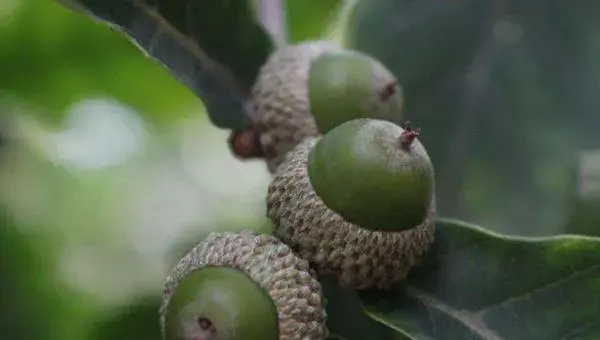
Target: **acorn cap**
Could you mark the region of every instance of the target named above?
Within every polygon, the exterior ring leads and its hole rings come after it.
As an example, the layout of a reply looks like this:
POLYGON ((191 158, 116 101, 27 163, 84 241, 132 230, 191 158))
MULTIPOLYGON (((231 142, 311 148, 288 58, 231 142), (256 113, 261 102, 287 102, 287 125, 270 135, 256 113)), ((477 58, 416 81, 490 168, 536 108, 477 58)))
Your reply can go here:
POLYGON ((335 127, 349 120, 360 118, 374 118, 383 119, 399 123, 402 115, 403 98, 401 89, 395 76, 378 60, 362 52, 351 50, 344 50, 324 53, 313 61, 309 73, 308 86, 311 112, 315 118, 318 129, 323 135, 335 127))
POLYGON ((289 151, 290 151, 306 137, 320 135, 310 110, 308 94, 308 79, 310 66, 313 60, 322 54, 328 52, 341 50, 341 46, 329 41, 317 41, 304 42, 279 48, 269 57, 259 72, 251 93, 250 109, 255 128, 259 133, 259 139, 262 146, 269 171, 274 173, 289 151))
POLYGON ((296 256, 289 247, 274 237, 247 231, 236 232, 212 233, 188 253, 175 265, 166 279, 162 305, 160 309, 160 324, 164 339, 217 339, 221 340, 258 339, 325 339, 328 334, 325 323, 326 317, 320 283, 314 278, 307 261, 296 256))
POLYGON ((395 124, 388 121, 373 119, 357 119, 339 125, 320 138, 309 154, 308 171, 311 184, 317 194, 327 206, 350 222, 368 229, 395 231, 410 229, 421 223, 427 215, 434 190, 434 172, 432 163, 424 147, 417 139, 418 133, 409 126, 406 130, 395 124))
POLYGON ((345 286, 359 289, 374 288, 389 288, 391 284, 403 279, 412 267, 417 264, 434 240, 436 210, 435 196, 431 198, 427 216, 420 224, 409 230, 398 232, 375 231, 360 227, 347 221, 340 215, 327 207, 314 191, 309 179, 307 167, 309 152, 317 142, 318 138, 306 138, 281 165, 269 186, 267 200, 268 214, 276 226, 275 235, 291 246, 300 256, 312 263, 320 274, 331 274, 338 278, 339 283, 345 286))

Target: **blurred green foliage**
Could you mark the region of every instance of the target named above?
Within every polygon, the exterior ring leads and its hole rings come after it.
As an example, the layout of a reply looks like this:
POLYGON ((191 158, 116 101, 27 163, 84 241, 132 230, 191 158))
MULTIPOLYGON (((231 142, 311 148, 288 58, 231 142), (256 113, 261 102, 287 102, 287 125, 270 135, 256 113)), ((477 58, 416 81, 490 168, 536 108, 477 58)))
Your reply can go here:
POLYGON ((246 100, 258 71, 272 49, 272 42, 269 36, 256 17, 252 0, 241 0, 234 3, 221 1, 199 2, 184 0, 156 0, 151 3, 116 0, 59 0, 66 5, 84 14, 93 13, 93 19, 110 22, 114 28, 127 34, 137 46, 144 50, 148 56, 156 60, 166 67, 172 76, 188 86, 192 91, 202 99, 213 124, 221 128, 240 129, 248 125, 249 121, 246 111, 246 100))
POLYGON ((286 11, 289 28, 288 36, 288 40, 292 42, 298 42, 322 38, 325 35, 331 30, 331 26, 336 20, 338 15, 344 4, 345 0, 286 0, 286 11))
MULTIPOLYGON (((43 0, 11 0, 0 4, 0 111, 2 138, 0 165, 0 201, 2 208, 0 232, 0 339, 55 340, 158 338, 158 297, 166 268, 190 241, 183 236, 172 236, 175 249, 168 249, 163 262, 151 262, 162 252, 158 249, 146 256, 135 242, 135 225, 158 219, 136 205, 148 205, 160 215, 176 216, 165 227, 171 224, 200 235, 217 228, 262 228, 264 220, 255 220, 257 199, 247 203, 248 194, 242 194, 237 201, 182 182, 190 166, 173 161, 181 157, 182 126, 191 118, 194 128, 209 128, 201 101, 187 88, 181 84, 159 64, 147 58, 125 37, 53 1, 43 0), (97 168, 76 158, 94 158, 80 141, 101 130, 110 146, 110 133, 120 121, 120 131, 135 132, 138 117, 144 130, 142 147, 126 160, 112 164, 97 168), (109 111, 85 119, 73 117, 74 106, 91 99, 109 101, 127 108, 129 116, 109 111), (217 208, 221 199, 238 207, 236 214, 224 214, 217 208), (151 180, 152 176, 166 178, 164 184, 151 180), (201 197, 214 196, 210 205, 201 197), (205 212, 214 217, 200 218, 205 212), (181 194, 181 186, 190 188, 181 194), (84 132, 76 132, 84 124, 84 132), (162 192, 168 197, 154 196, 162 192), (61 142, 72 137, 73 142, 61 142)), ((204 139, 198 139, 199 146, 191 145, 195 157, 211 157, 212 147, 198 150, 204 139)), ((226 153, 225 136, 214 136, 203 143, 223 142, 221 153, 231 162, 235 161, 226 153)), ((260 166, 240 179, 261 184, 260 166)), ((117 152, 120 141, 114 141, 117 150, 95 149, 98 153, 117 152)), ((150 239, 160 236, 142 234, 138 237, 150 239)), ((191 138, 202 132, 192 131, 191 138)))
MULTIPOLYGON (((148 339, 158 339, 158 300, 165 271, 172 262, 206 233, 216 229, 251 228, 268 231, 270 226, 261 214, 262 192, 267 174, 262 164, 239 164, 229 155, 224 142, 227 132, 211 131, 201 100, 158 63, 144 56, 126 37, 87 17, 49 0, 11 0, 0 5, 0 109, 2 140, 0 164, 0 202, 2 209, 0 232, 0 337, 14 340, 148 339), (123 133, 135 132, 140 126, 144 130, 135 152, 124 159, 109 155, 112 151, 96 147, 86 138, 112 139, 123 133), (177 227, 173 236, 165 237, 168 233, 136 230, 139 223, 162 225, 167 229, 177 227), (113 160, 103 165, 89 153, 94 150, 113 160), (105 100, 113 103, 93 108, 88 100, 105 100), (156 244, 147 250, 139 250, 143 239, 156 244), (82 110, 99 110, 86 119, 82 110), (215 190, 228 176, 236 179, 215 190), (159 249, 163 243, 174 245, 165 252, 159 249), (223 172, 222 162, 233 169, 223 172), (197 167, 195 158, 201 158, 202 167, 197 167), (89 137, 99 133, 106 137, 89 137)), ((292 19, 300 30, 295 36, 315 37, 325 16, 319 14, 313 23, 292 19)), ((120 143, 117 137, 112 146, 118 150, 120 143)))
POLYGON ((90 318, 94 313, 94 305, 84 296, 64 284, 57 275, 59 253, 63 240, 59 239, 49 231, 44 233, 32 234, 22 232, 29 226, 21 221, 17 221, 3 208, 0 217, 0 274, 0 313, 2 317, 0 323, 0 334, 7 339, 86 339, 90 318))
POLYGON ((31 242, 18 233, 14 220, 4 208, 0 216, 0 256, 2 260, 0 270, 0 298, 1 304, 0 333, 12 339, 26 338, 39 339, 52 323, 51 318, 54 310, 52 295, 46 295, 40 292, 36 284, 41 282, 40 278, 45 277, 51 268, 44 265, 36 255, 31 247, 31 242), (28 327, 29 323, 38 327, 28 327))
POLYGON ((160 305, 160 300, 155 296, 141 299, 131 306, 128 306, 117 312, 114 312, 102 318, 95 325, 94 329, 91 333, 90 340, 136 339, 153 340, 161 340, 161 334, 158 321, 157 323, 157 311, 160 305))
POLYGON ((172 123, 188 109, 201 105, 200 100, 155 62, 143 57, 137 48, 124 37, 108 29, 105 25, 92 21, 85 16, 75 13, 53 1, 43 0, 10 0, 8 5, 0 13, 2 22, 0 26, 0 51, 3 61, 0 65, 0 93, 17 96, 31 104, 43 108, 36 117, 46 122, 59 123, 67 107, 79 100, 91 97, 111 96, 143 113, 156 126, 164 126, 172 123))
MULTIPOLYGON (((600 138, 596 131, 600 123, 600 57, 600 26, 594 14, 600 10, 600 3, 591 1, 574 2, 554 1, 487 1, 469 0, 447 1, 373 0, 358 1, 350 14, 344 40, 348 46, 367 52, 380 59, 397 75, 404 89, 406 101, 406 117, 424 130, 421 137, 434 163, 440 214, 474 222, 497 231, 521 235, 544 235, 577 232, 570 220, 577 209, 580 186, 576 173, 580 165, 579 153, 597 150, 600 146, 600 138)), ((586 228, 586 233, 600 234, 600 225, 586 228)))

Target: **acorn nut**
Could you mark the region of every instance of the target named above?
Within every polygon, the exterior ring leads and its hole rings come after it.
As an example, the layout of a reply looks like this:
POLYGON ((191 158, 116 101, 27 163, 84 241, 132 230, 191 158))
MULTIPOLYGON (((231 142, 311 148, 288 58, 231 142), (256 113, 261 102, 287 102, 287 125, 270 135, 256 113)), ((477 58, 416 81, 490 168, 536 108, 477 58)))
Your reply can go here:
POLYGON ((419 262, 434 240, 436 211, 432 166, 424 148, 417 139, 418 132, 406 125, 406 129, 388 121, 373 119, 357 119, 342 124, 320 137, 311 137, 300 143, 281 165, 269 186, 267 200, 268 214, 276 226, 275 235, 291 246, 300 256, 311 262, 320 274, 332 274, 344 286, 358 289, 375 288, 386 288, 405 277, 411 268, 419 262))
POLYGON ((327 41, 308 41, 295 45, 281 47, 272 54, 260 70, 252 90, 250 104, 252 119, 269 171, 273 174, 288 152, 292 150, 306 137, 315 137, 346 121, 356 118, 369 117, 393 120, 401 119, 402 95, 396 79, 380 62, 365 54, 355 51, 346 51, 334 43, 327 41))
POLYGON ((313 61, 309 74, 308 88, 311 113, 315 118, 319 133, 324 134, 333 128, 347 121, 360 118, 372 118, 389 120, 400 124, 403 102, 403 96, 395 76, 378 60, 362 52, 349 50, 324 53, 313 61))
POLYGON ((289 247, 273 236, 263 235, 248 231, 212 233, 189 252, 174 266, 166 280, 160 312, 161 331, 165 340, 207 340, 286 339, 311 340, 326 339, 328 332, 325 324, 326 316, 320 282, 315 279, 307 261, 296 256, 289 247))
POLYGON ((368 229, 394 231, 410 229, 422 222, 428 214, 430 204, 434 191, 434 170, 430 159, 424 147, 416 138, 420 132, 413 130, 409 122, 404 129, 397 125, 377 120, 366 120, 360 119, 348 122, 324 135, 310 152, 307 165, 309 177, 313 189, 328 207, 338 213, 347 221, 368 229))

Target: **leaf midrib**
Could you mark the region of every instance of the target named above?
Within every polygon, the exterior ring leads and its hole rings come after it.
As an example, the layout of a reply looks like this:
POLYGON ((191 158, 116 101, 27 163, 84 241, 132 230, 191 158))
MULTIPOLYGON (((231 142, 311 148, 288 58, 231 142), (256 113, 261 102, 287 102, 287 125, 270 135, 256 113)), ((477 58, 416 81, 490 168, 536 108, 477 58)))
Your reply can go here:
POLYGON ((566 283, 582 275, 584 275, 599 268, 600 268, 600 264, 592 265, 582 269, 576 270, 571 274, 562 278, 553 281, 542 285, 528 292, 518 295, 507 298, 500 302, 491 304, 483 307, 477 312, 483 314, 492 308, 516 302, 530 297, 545 290, 551 289, 566 283))
POLYGON ((407 286, 405 291, 407 296, 418 301, 425 306, 428 310, 431 309, 439 311, 449 316, 458 321, 479 337, 488 340, 502 340, 502 337, 498 336, 493 330, 486 326, 484 321, 482 320, 480 311, 476 313, 461 309, 456 309, 439 300, 426 292, 411 286, 407 286))
MULTIPOLYGON (((190 52, 200 60, 204 62, 203 66, 204 70, 216 69, 214 70, 224 78, 220 79, 225 82, 231 90, 233 90, 238 97, 246 97, 250 94, 250 89, 246 88, 237 78, 229 68, 222 64, 217 62, 212 58, 202 49, 200 45, 178 30, 155 9, 140 0, 127 0, 134 6, 148 15, 158 23, 158 30, 155 34, 157 37, 162 31, 172 35, 175 40, 179 42, 190 52)), ((188 18, 186 15, 184 24, 187 28, 188 24, 188 18)), ((152 55, 152 44, 150 44, 148 50, 152 55)))
MULTIPOLYGON (((218 62, 202 49, 200 45, 172 25, 167 19, 151 6, 139 0, 124 0, 145 14, 157 24, 157 31, 154 33, 153 40, 161 34, 167 33, 185 49, 202 62, 201 64, 203 71, 213 70, 220 75, 220 79, 228 89, 230 89, 235 97, 245 99, 249 97, 251 88, 243 84, 230 68, 218 62)), ((135 44, 140 50, 145 51, 147 55, 169 69, 172 69, 163 61, 151 55, 153 51, 152 42, 148 47, 144 47, 137 42, 138 38, 127 33, 127 27, 125 23, 119 22, 114 22, 95 13, 82 0, 59 0, 59 2, 74 10, 82 12, 89 16, 107 24, 113 28, 121 32, 135 44)), ((187 16, 184 25, 188 27, 187 16)))
MULTIPOLYGON (((580 276, 600 268, 600 264, 596 264, 576 271, 570 275, 560 279, 540 286, 526 293, 505 299, 503 301, 485 306, 475 312, 462 309, 457 309, 446 304, 427 292, 419 289, 413 286, 407 286, 405 290, 406 296, 420 302, 428 310, 432 309, 440 312, 456 320, 483 339, 490 340, 503 340, 495 331, 487 327, 482 317, 492 308, 521 300, 543 291, 566 283, 580 276)), ((584 327, 591 327, 591 325, 587 325, 584 327)))

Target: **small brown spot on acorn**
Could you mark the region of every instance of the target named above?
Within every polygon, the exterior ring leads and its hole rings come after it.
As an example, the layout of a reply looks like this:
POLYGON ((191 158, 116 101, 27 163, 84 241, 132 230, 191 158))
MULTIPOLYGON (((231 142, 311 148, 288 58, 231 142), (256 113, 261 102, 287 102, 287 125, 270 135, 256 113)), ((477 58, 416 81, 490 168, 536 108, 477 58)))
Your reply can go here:
POLYGON ((217 331, 212 321, 207 318, 203 317, 198 317, 197 322, 199 328, 198 332, 193 336, 193 340, 207 340, 216 339, 216 335, 217 331))
POLYGON ((214 327, 211 321, 208 319, 204 317, 199 317, 197 321, 201 329, 206 331, 207 330, 214 329, 214 327))
POLYGON ((397 91, 397 86, 398 82, 394 80, 383 87, 379 92, 379 96, 382 101, 386 101, 394 95, 397 91))

